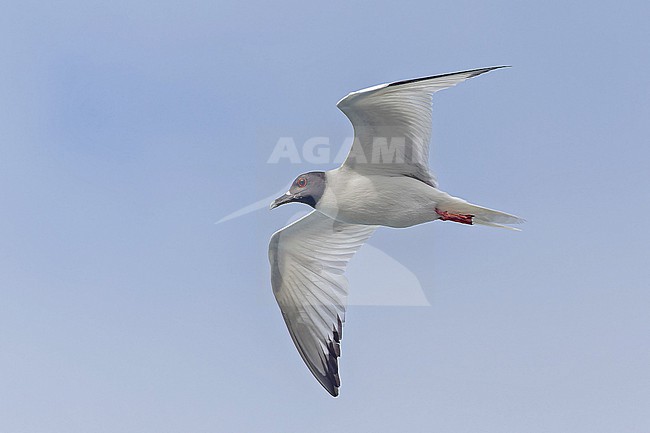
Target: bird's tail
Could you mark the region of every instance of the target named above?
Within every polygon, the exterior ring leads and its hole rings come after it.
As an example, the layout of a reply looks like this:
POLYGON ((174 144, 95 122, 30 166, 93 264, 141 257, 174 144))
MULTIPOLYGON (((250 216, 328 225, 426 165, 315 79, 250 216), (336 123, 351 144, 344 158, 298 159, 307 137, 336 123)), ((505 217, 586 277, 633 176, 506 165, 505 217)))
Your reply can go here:
POLYGON ((455 214, 472 215, 472 224, 477 224, 519 231, 520 229, 508 226, 511 224, 521 224, 526 220, 510 214, 495 210, 475 205, 462 200, 457 201, 449 202, 437 206, 439 210, 455 214))

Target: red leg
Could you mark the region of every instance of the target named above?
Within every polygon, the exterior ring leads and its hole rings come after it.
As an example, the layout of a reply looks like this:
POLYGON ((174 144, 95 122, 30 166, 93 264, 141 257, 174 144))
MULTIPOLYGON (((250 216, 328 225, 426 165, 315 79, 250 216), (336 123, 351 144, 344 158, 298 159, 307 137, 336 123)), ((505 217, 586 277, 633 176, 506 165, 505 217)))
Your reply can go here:
POLYGON ((446 221, 451 221, 460 223, 465 224, 472 225, 473 223, 472 218, 473 220, 474 215, 464 214, 456 214, 443 211, 435 209, 436 213, 439 215, 441 220, 446 221))

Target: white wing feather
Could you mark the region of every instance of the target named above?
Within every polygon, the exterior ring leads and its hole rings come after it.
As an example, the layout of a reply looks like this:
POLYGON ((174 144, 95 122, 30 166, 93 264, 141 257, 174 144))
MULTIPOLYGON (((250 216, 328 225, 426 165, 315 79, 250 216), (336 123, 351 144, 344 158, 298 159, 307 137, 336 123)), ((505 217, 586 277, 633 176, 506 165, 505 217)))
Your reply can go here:
POLYGON ((271 264, 271 277, 273 291, 290 334, 300 354, 314 376, 334 396, 338 395, 340 383, 338 372, 338 358, 340 354, 340 342, 348 291, 348 282, 344 274, 348 261, 371 235, 377 227, 341 223, 330 218, 317 211, 313 212, 275 233, 271 238, 269 248, 269 260, 271 264))
POLYGON ((416 178, 437 188, 435 177, 430 173, 428 159, 431 134, 433 93, 455 85, 470 78, 504 66, 498 66, 402 81, 376 86, 350 93, 336 104, 353 124, 355 137, 352 148, 343 166, 365 174, 396 175, 404 175, 416 178))

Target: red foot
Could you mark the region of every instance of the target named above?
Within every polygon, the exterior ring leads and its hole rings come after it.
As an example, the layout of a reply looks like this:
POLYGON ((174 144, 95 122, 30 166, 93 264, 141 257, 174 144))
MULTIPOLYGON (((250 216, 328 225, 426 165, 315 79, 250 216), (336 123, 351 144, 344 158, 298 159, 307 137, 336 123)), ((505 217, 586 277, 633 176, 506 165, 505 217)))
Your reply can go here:
POLYGON ((439 209, 435 209, 436 213, 439 215, 441 220, 446 221, 451 221, 471 225, 473 224, 472 220, 475 215, 463 214, 456 214, 438 210, 439 209))

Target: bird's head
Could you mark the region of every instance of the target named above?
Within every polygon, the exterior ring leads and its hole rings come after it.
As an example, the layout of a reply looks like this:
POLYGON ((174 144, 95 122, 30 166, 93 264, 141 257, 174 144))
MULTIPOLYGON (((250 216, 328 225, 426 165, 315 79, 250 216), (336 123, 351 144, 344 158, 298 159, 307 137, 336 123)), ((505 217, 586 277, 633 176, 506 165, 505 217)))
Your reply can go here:
POLYGON ((270 205, 271 210, 283 204, 294 202, 299 202, 307 204, 312 207, 315 207, 317 203, 323 195, 325 189, 326 183, 325 173, 321 171, 310 172, 299 175, 292 184, 288 192, 275 200, 270 205))

